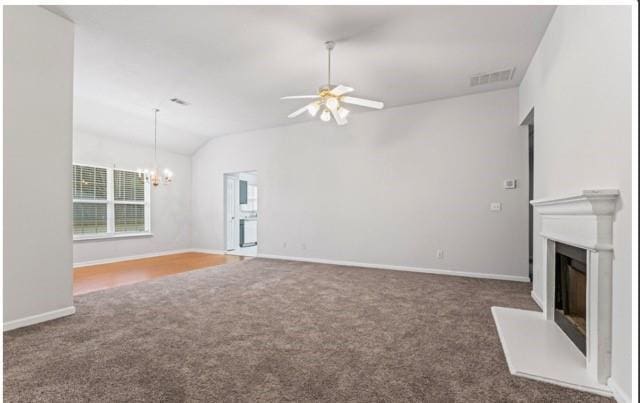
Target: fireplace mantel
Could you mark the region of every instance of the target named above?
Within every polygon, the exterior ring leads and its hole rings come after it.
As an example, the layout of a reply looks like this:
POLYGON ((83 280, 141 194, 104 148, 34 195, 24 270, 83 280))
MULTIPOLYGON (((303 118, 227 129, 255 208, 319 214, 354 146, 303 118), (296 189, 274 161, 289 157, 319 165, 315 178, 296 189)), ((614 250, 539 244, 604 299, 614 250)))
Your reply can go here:
POLYGON ((543 310, 542 314, 537 312, 506 308, 493 307, 492 309, 509 368, 513 374, 604 395, 612 394, 606 384, 610 375, 611 343, 611 301, 613 246, 613 223, 620 191, 613 189, 598 190, 585 190, 577 194, 531 201, 540 219, 540 235, 543 239, 541 251, 538 257, 542 269, 533 280, 540 283, 542 295, 532 294, 543 310), (555 302, 556 241, 587 250, 586 267, 587 272, 586 355, 585 357, 553 321, 555 302))
POLYGON ((531 201, 530 203, 534 206, 539 214, 544 215, 612 215, 615 211, 617 199, 619 195, 619 191, 614 189, 606 190, 583 190, 580 194, 566 196, 557 198, 545 198, 531 201))
POLYGON ((578 194, 563 197, 534 200, 530 202, 541 217, 542 222, 540 235, 545 238, 594 251, 612 250, 612 220, 616 210, 616 206, 619 194, 618 190, 608 189, 606 190, 585 190, 578 194))

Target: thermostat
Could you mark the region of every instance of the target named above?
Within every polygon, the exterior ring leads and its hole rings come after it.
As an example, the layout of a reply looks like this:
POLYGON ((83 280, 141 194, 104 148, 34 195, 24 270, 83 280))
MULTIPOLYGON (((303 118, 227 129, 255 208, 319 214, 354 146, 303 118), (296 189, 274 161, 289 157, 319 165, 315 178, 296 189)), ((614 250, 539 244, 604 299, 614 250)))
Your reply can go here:
POLYGON ((517 186, 517 180, 515 179, 508 179, 503 181, 503 188, 506 189, 515 189, 517 186))

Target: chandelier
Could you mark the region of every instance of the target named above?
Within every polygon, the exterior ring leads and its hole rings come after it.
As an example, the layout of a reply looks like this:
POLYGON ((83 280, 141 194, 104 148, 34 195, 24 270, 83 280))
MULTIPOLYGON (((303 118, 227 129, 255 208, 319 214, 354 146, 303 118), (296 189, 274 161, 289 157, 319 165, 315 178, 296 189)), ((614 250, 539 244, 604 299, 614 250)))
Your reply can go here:
POLYGON ((164 169, 161 174, 158 168, 157 157, 157 115, 160 109, 153 109, 154 113, 154 167, 151 169, 144 169, 138 168, 137 173, 140 178, 144 178, 144 182, 152 184, 155 188, 162 183, 166 185, 171 183, 173 178, 173 172, 167 168, 164 169))

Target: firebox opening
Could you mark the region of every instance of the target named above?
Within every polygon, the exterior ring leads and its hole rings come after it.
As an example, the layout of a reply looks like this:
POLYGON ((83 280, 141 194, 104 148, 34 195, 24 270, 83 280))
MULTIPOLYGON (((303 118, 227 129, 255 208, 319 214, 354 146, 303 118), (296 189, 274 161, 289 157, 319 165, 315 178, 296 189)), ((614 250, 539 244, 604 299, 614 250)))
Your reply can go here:
POLYGON ((556 271, 555 304, 554 320, 584 355, 586 353, 586 287, 587 281, 586 258, 586 250, 560 243, 556 243, 556 271))

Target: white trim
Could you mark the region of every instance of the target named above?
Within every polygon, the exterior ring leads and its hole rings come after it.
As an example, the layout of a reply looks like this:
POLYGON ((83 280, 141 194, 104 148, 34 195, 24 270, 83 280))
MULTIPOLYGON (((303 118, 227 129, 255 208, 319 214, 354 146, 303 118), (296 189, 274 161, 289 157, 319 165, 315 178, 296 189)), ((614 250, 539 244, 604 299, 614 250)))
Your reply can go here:
MULTIPOLYGON (((112 235, 115 231, 115 209, 113 201, 114 201, 114 172, 113 168, 111 169, 107 169, 107 230, 106 234, 94 234, 97 235, 112 235)), ((78 236, 74 234, 74 239, 78 236)), ((82 234, 77 234, 81 236, 82 238, 82 234)))
POLYGON ((86 241, 119 238, 147 237, 152 237, 154 234, 150 232, 119 232, 115 233, 108 233, 86 234, 79 234, 73 236, 73 242, 86 241))
POLYGON ((113 263, 124 261, 163 256, 191 252, 215 254, 223 255, 227 253, 221 250, 190 248, 180 249, 167 251, 155 252, 150 253, 102 259, 80 262, 74 262, 73 268, 87 267, 104 264, 113 263))
POLYGON ((541 298, 536 294, 534 290, 531 290, 531 296, 535 303, 544 311, 543 303, 541 298))
POLYGON ((109 202, 108 199, 73 199, 72 202, 75 203, 94 204, 106 204, 109 202))
POLYGON ((193 248, 188 251, 200 253, 218 254, 225 255, 223 254, 228 254, 227 251, 214 249, 198 248, 193 248))
POLYGON ((609 378, 607 384, 613 394, 613 396, 618 403, 631 403, 631 397, 626 394, 619 386, 616 381, 612 378, 609 378))
MULTIPOLYGON (((556 241, 586 249, 586 268, 587 272, 586 297, 586 371, 600 384, 605 386, 611 374, 611 326, 613 238, 613 223, 619 191, 614 189, 584 190, 577 195, 535 200, 530 202, 541 216, 540 235, 543 239, 541 257, 543 266, 540 278, 544 291, 541 301, 545 318, 553 323, 555 302, 556 254, 556 241)), ((553 361, 555 357, 550 355, 549 359, 553 361)))
POLYGON ((487 273, 467 272, 443 269, 423 268, 395 265, 369 263, 313 258, 276 255, 259 253, 257 257, 271 259, 276 259, 309 262, 344 266, 357 267, 380 269, 423 273, 476 278, 525 282, 530 281, 528 276, 519 276, 487 273))
POLYGON ((67 307, 39 314, 28 316, 23 318, 17 319, 3 323, 3 332, 23 327, 28 326, 47 321, 55 319, 74 314, 75 312, 75 308, 76 307, 72 306, 67 307))
POLYGON ((136 205, 144 205, 147 203, 144 201, 127 201, 119 200, 115 200, 114 199, 113 204, 117 204, 136 205))
POLYGON ((613 245, 610 243, 581 243, 559 237, 551 233, 544 232, 540 232, 540 236, 554 241, 562 243, 579 248, 595 251, 599 251, 600 250, 605 251, 609 251, 613 250, 613 245))
POLYGON ((73 268, 85 267, 103 264, 114 263, 123 261, 154 257, 190 252, 195 251, 191 249, 178 249, 180 250, 175 250, 156 252, 151 253, 134 255, 109 258, 80 262, 73 262, 73 268))
POLYGON ((613 215, 615 211, 619 190, 615 189, 604 189, 600 190, 584 190, 578 194, 567 196, 539 199, 530 201, 530 204, 536 208, 537 212, 541 215, 613 215))

